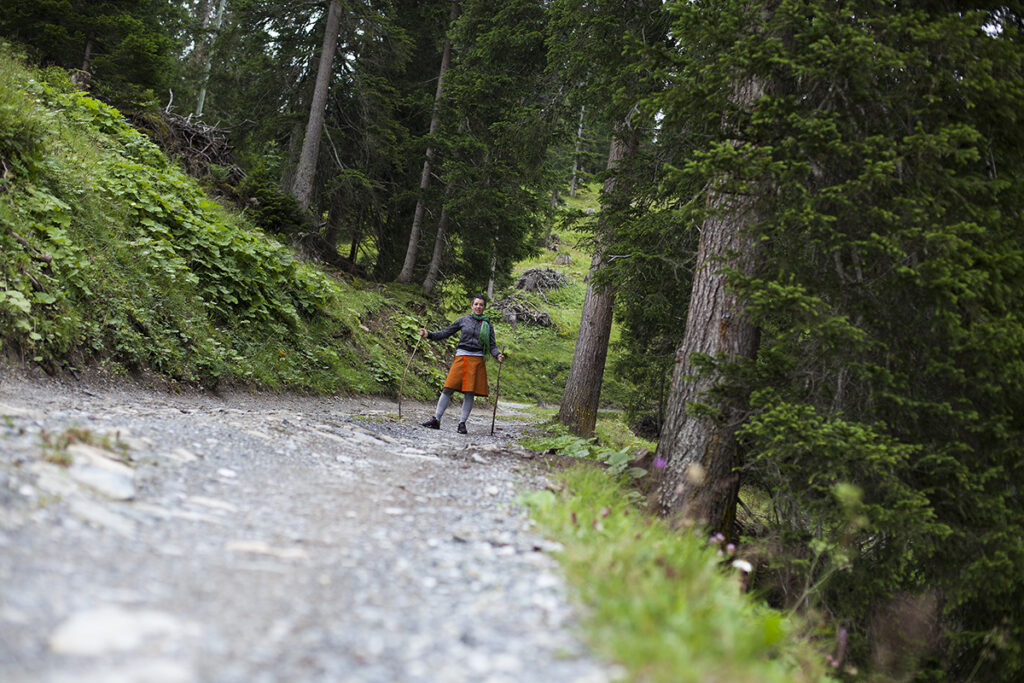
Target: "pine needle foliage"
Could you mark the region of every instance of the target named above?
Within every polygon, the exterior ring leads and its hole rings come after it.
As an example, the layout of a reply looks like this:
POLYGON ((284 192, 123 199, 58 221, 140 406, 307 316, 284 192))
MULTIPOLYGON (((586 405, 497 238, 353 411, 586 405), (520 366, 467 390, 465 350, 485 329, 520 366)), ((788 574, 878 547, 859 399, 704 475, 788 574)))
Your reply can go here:
POLYGON ((746 450, 743 480, 770 500, 759 538, 778 571, 761 576, 770 598, 793 605, 796 594, 786 581, 816 587, 812 605, 850 630, 854 659, 878 677, 942 677, 954 680, 1018 680, 1024 670, 1024 581, 1019 568, 1024 560, 1024 478, 1019 449, 1024 430, 1024 260, 1021 179, 1024 169, 1024 53, 1018 12, 986 4, 783 1, 766 3, 718 1, 673 4, 678 51, 662 54, 662 69, 673 85, 653 102, 675 130, 691 130, 692 157, 672 174, 688 201, 681 213, 696 226, 708 212, 703 193, 689 194, 696 187, 719 181, 721 189, 758 196, 759 273, 751 277, 732 276, 749 316, 761 329, 760 352, 752 363, 720 367, 728 379, 715 401, 731 401, 745 412, 739 432, 746 450), (733 84, 744 78, 758 78, 767 88, 751 112, 732 112, 727 96, 733 84), (907 643, 886 642, 908 615, 895 606, 909 602, 927 607, 907 643))

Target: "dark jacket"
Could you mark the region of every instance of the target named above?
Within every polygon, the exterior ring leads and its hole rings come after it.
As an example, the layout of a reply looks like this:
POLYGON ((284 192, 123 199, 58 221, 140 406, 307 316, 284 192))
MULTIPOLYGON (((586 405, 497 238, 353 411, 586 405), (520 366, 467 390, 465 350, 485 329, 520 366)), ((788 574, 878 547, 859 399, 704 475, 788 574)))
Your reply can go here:
MULTIPOLYGON (((444 339, 453 335, 458 331, 462 332, 458 343, 457 348, 473 354, 479 354, 485 352, 480 343, 480 328, 483 321, 474 320, 471 315, 466 315, 457 319, 448 327, 440 331, 427 333, 427 338, 433 341, 444 339)), ((489 353, 496 358, 500 354, 497 346, 493 323, 490 325, 490 346, 489 353)))

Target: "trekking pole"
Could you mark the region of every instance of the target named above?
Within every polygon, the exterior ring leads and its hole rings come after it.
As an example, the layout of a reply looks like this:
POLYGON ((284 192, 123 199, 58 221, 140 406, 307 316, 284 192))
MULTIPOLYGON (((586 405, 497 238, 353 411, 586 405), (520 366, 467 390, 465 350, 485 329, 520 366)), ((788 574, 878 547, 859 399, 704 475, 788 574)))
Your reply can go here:
MULTIPOLYGON (((499 363, 496 383, 496 387, 492 417, 492 423, 490 433, 493 437, 495 426, 496 414, 498 402, 498 398, 500 393, 500 379, 501 369, 504 363, 499 363)), ((500 353, 504 356, 504 350, 500 353)))
POLYGON ((400 388, 398 396, 398 417, 400 421, 402 417, 402 398, 406 376, 417 351, 419 345, 423 338, 423 337, 419 336, 405 368, 400 385, 400 388))

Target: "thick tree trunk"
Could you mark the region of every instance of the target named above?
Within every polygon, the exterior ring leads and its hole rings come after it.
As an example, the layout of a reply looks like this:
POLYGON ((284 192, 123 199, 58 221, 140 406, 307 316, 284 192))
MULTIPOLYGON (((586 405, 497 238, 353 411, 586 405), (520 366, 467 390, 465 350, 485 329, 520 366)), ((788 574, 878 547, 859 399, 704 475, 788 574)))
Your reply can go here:
MULTIPOLYGON (((220 0, 213 22, 213 34, 208 37, 204 36, 203 59, 203 70, 195 113, 195 117, 201 117, 203 113, 204 109, 210 75, 212 68, 212 45, 222 25, 224 12, 226 7, 227 0, 220 0)), ((206 23, 204 19, 204 28, 206 28, 206 23)))
MULTIPOLYGON (((425 210, 426 192, 429 187, 432 167, 435 154, 433 146, 429 145, 426 151, 426 157, 423 165, 419 187, 419 195, 414 214, 411 232, 402 269, 397 279, 398 283, 411 283, 419 246, 419 239, 423 217, 425 210)), ((430 136, 434 135, 439 127, 440 111, 439 105, 443 94, 443 81, 450 64, 451 44, 450 38, 446 38, 443 49, 429 130, 430 136)), ((450 11, 449 26, 453 24, 458 16, 458 0, 453 0, 450 11)))
MULTIPOLYGON (((720 182, 709 190, 708 201, 710 212, 702 227, 684 339, 677 354, 668 406, 657 453, 668 462, 658 493, 661 512, 678 520, 707 525, 728 534, 732 532, 739 482, 739 459, 735 434, 736 416, 723 409, 712 415, 692 415, 686 409, 691 402, 708 402, 708 392, 716 386, 719 377, 711 371, 700 372, 692 360, 695 353, 721 358, 751 358, 757 350, 757 329, 745 318, 736 294, 729 288, 723 268, 730 267, 744 274, 752 273, 756 259, 756 242, 749 236, 749 228, 755 219, 754 195, 727 193, 720 182)), ((764 89, 753 80, 735 89, 734 97, 737 105, 750 107, 764 89)))
POLYGON ((301 152, 292 187, 292 193, 302 209, 308 209, 310 205, 321 137, 324 125, 327 96, 332 73, 332 67, 339 31, 342 6, 339 0, 331 0, 325 30, 315 87, 301 152))
MULTIPOLYGON (((614 300, 614 291, 607 287, 599 287, 594 284, 594 277, 605 265, 603 244, 601 238, 607 214, 603 209, 597 243, 591 264, 573 360, 566 383, 557 419, 573 433, 579 436, 590 436, 594 430, 613 316, 614 300)), ((608 161, 608 170, 619 166, 622 160, 636 151, 636 139, 631 133, 627 141, 617 135, 612 138, 608 161)), ((612 177, 606 181, 604 189, 607 197, 615 190, 616 179, 612 177)))
POLYGON ((583 132, 583 125, 585 109, 585 105, 582 105, 581 108, 577 133, 574 150, 573 161, 573 165, 570 190, 570 197, 576 197, 576 191, 579 168, 579 157, 583 132))

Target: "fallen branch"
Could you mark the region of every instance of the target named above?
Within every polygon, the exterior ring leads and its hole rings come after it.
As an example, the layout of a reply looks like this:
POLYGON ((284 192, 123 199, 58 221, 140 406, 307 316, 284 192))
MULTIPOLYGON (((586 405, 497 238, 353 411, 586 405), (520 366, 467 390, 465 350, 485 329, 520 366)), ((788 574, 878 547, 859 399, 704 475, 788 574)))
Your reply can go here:
POLYGON ((11 168, 7 163, 6 159, 0 157, 0 168, 2 168, 2 174, 0 174, 0 192, 10 192, 10 187, 7 181, 10 175, 11 168))
POLYGON ((52 255, 42 252, 37 249, 15 231, 12 229, 8 228, 8 233, 12 235, 30 254, 35 259, 44 263, 49 264, 52 262, 52 255))
POLYGON ((31 284, 34 291, 42 293, 47 293, 45 288, 41 284, 34 276, 25 269, 24 265, 19 265, 19 269, 21 273, 27 277, 31 284))

